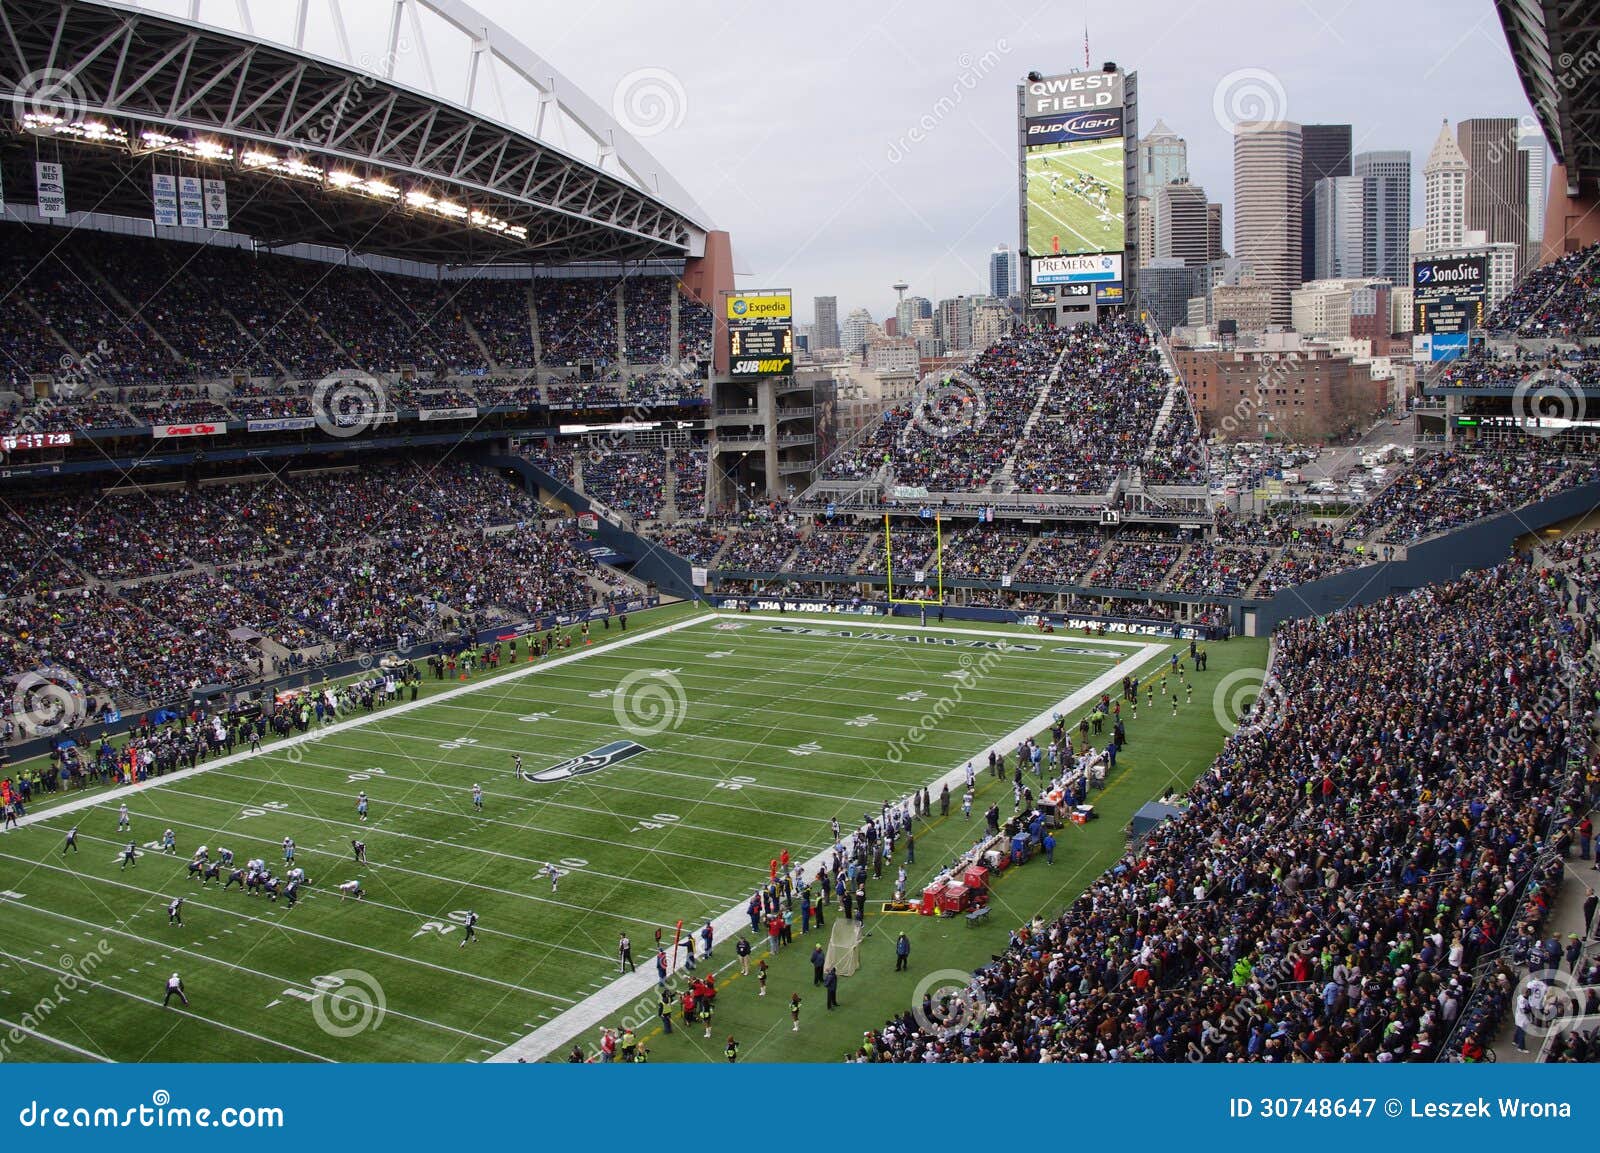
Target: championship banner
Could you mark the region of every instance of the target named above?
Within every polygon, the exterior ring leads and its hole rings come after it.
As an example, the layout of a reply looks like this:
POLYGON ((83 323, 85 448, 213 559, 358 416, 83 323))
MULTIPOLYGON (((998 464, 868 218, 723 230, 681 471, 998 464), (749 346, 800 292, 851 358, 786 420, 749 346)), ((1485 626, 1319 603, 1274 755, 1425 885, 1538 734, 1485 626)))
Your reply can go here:
POLYGON ((179 222, 177 185, 175 176, 168 173, 152 173, 153 222, 157 227, 177 227, 179 222))
POLYGON ((691 568, 691 583, 693 586, 703 588, 706 584, 708 580, 708 571, 707 567, 695 566, 691 568))
POLYGON ((36 162, 37 209, 43 218, 63 218, 67 216, 64 186, 64 165, 56 162, 36 162))
POLYGON ((182 226, 199 229, 205 226, 203 195, 203 187, 201 177, 179 177, 179 197, 180 221, 182 226))
POLYGON ((204 197, 204 220, 206 228, 214 230, 227 230, 229 222, 226 181, 218 179, 207 179, 203 181, 204 197))

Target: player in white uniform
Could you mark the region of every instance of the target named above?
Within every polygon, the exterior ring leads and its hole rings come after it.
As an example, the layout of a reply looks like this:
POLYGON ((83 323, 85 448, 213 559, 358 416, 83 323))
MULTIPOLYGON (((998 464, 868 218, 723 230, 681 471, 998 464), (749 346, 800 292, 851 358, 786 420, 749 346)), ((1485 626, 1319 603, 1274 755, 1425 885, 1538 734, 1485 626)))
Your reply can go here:
POLYGON ((341 900, 347 897, 353 897, 358 900, 364 898, 364 891, 361 887, 359 880, 351 880, 341 884, 339 888, 341 895, 341 900))
POLYGON ((544 871, 550 880, 551 890, 552 893, 557 892, 560 872, 553 863, 547 862, 544 871))
POLYGON ((483 791, 480 784, 475 783, 472 787, 472 802, 475 810, 482 812, 484 806, 483 797, 483 791))
POLYGON ((131 830, 131 822, 128 808, 125 803, 120 805, 119 810, 118 823, 117 827, 119 831, 131 830))

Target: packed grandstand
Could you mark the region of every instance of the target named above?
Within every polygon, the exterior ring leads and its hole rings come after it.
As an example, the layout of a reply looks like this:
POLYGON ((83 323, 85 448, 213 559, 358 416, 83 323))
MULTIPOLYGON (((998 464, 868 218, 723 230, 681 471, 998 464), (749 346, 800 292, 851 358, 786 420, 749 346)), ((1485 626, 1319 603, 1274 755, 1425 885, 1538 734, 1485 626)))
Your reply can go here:
MULTIPOLYGON (((0 224, 3 480, 0 635, 3 711, 5 803, 91 803, 262 739, 267 716, 285 742, 347 732, 431 668, 437 694, 473 692, 472 677, 546 660, 649 608, 688 634, 703 609, 825 622, 901 613, 906 632, 952 613, 1006 638, 943 642, 1006 649, 1055 631, 1160 648, 1161 662, 1092 701, 1076 731, 1058 714, 1009 785, 1000 756, 986 825, 1027 857, 1034 799, 1091 801, 1140 709, 1190 710, 1206 642, 1271 635, 1270 667, 1254 704, 1165 797, 1175 811, 1069 899, 1011 926, 956 988, 911 1006, 873 1004, 874 1028, 836 1057, 859 1062, 1063 1061, 1420 1061, 1480 1059, 1524 1004, 1527 975, 1552 969, 1549 923, 1594 792, 1600 538, 1588 530, 1546 539, 1600 504, 1600 434, 1584 414, 1600 337, 1600 245, 1567 254, 1526 275, 1465 354, 1386 420, 1410 421, 1410 454, 1329 495, 1284 479, 1283 446, 1263 446, 1269 473, 1235 485, 1161 334, 1132 308, 1066 329, 1016 319, 814 462, 815 433, 782 430, 816 408, 719 377, 717 294, 704 236, 647 235, 611 220, 607 247, 542 203, 529 210, 577 248, 562 262, 507 247, 505 260, 424 263, 402 248, 353 261, 353 234, 299 236, 278 253, 247 239, 158 238, 99 220, 0 224), (72 706, 38 715, 29 693, 40 685, 72 706)), ((879 835, 932 832, 930 798, 914 785, 855 833, 831 826, 819 900, 884 862, 879 835)), ((802 888, 808 932, 812 890, 763 839, 750 923, 777 958, 802 888)), ((1600 960, 1584 943, 1568 960, 1581 993, 1537 1008, 1561 1020, 1600 1012, 1600 960)), ((583 734, 579 751, 544 770, 562 782, 651 749, 583 734)), ((1600 1058, 1593 1029, 1557 1031, 1547 1060, 1600 1058)), ((565 709, 598 709, 608 737, 614 689, 581 685, 565 709)), ((590 865, 576 850, 535 865, 541 888, 590 865)), ((327 768, 362 784, 384 775, 362 748, 327 768)), ((400 735, 452 755, 480 740, 430 731, 400 735)), ((1135 661, 1123 650, 1061 647, 1064 659, 1135 661)), ((554 994, 540 1020, 589 996, 575 988, 554 994)), ((905 684, 885 699, 918 707, 926 688, 905 684)), ((672 874, 653 889, 713 897, 672 874)), ((424 931, 474 933, 474 912, 424 931)), ((515 723, 539 727, 554 715, 529 703, 515 723)), ((857 751, 836 775, 864 788, 857 751)), ((719 779, 737 802, 756 778, 719 779)), ((823 750, 797 738, 784 752, 807 759, 823 750)), ((903 866, 893 913, 911 912, 903 866)), ((1308 449, 1331 469, 1344 445, 1308 449)), ((837 674, 796 669, 809 690, 837 674)), ((629 831, 680 824, 670 811, 629 831)), ((556 946, 594 960, 594 941, 556 946)))

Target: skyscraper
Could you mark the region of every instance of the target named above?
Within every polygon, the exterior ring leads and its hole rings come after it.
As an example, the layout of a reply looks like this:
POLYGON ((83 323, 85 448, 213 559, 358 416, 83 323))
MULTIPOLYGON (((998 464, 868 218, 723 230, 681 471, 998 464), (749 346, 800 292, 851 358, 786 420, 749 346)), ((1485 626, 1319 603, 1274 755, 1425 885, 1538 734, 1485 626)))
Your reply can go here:
MULTIPOLYGON (((872 330, 876 327, 869 312, 863 308, 856 308, 848 314, 841 334, 842 342, 839 346, 852 357, 859 356, 870 338, 873 334, 872 330)), ((835 298, 820 298, 828 300, 831 304, 835 298)))
POLYGON ((1237 125, 1234 138, 1235 257, 1254 266, 1257 287, 1268 295, 1267 317, 1271 323, 1288 326, 1291 315, 1290 293, 1302 282, 1302 150, 1301 125, 1290 122, 1248 121, 1237 125))
POLYGON ((1165 184, 1158 189, 1157 233, 1155 258, 1179 259, 1185 266, 1194 267, 1205 264, 1209 258, 1208 206, 1205 188, 1182 181, 1165 184))
POLYGON ((836 296, 819 296, 814 298, 814 316, 813 337, 815 349, 833 349, 841 347, 838 322, 837 301, 836 296))
POLYGON ((1316 182, 1313 192, 1315 227, 1314 280, 1355 278, 1362 275, 1365 255, 1365 228, 1364 179, 1352 175, 1322 178, 1316 182))
POLYGON ((973 324, 974 302, 971 297, 961 296, 942 300, 938 304, 939 330, 947 350, 952 352, 965 350, 971 347, 973 342, 973 324))
POLYGON ((1526 155, 1526 196, 1530 262, 1537 265, 1544 232, 1546 203, 1548 192, 1548 143, 1539 132, 1530 128, 1524 128, 1519 138, 1519 147, 1526 155))
POLYGON ((1301 273, 1303 280, 1314 277, 1314 261, 1317 250, 1316 221, 1313 200, 1316 183, 1323 178, 1350 176, 1352 172, 1352 126, 1347 124, 1308 124, 1302 126, 1301 199, 1301 273))
POLYGON ((990 255, 989 264, 989 295, 1003 300, 1015 294, 1016 274, 1016 263, 1015 256, 1006 244, 999 244, 990 255))
POLYGON ((1207 262, 1222 259, 1226 254, 1223 244, 1223 205, 1219 202, 1208 202, 1207 207, 1207 262))
POLYGON ((1446 251, 1462 246, 1466 224, 1466 192, 1468 177, 1468 164, 1446 120, 1423 168, 1424 186, 1424 201, 1423 250, 1430 252, 1446 251))
POLYGON ((896 324, 899 335, 908 336, 913 335, 913 325, 915 321, 930 318, 932 314, 932 304, 927 298, 915 295, 900 298, 897 305, 896 324))
POLYGON ((1514 117, 1464 119, 1457 124, 1457 142, 1468 166, 1465 205, 1465 229, 1484 231, 1488 243, 1512 242, 1519 246, 1518 269, 1525 266, 1528 246, 1527 155, 1519 146, 1519 123, 1514 117))
MULTIPOLYGON (((1150 217, 1148 236, 1154 237, 1158 230, 1159 213, 1158 194, 1160 189, 1171 182, 1188 180, 1186 142, 1158 118, 1152 129, 1138 144, 1138 195, 1147 198, 1150 217)), ((1140 248, 1147 258, 1151 250, 1140 248)))
POLYGON ((1411 225, 1411 153, 1407 150, 1363 152, 1354 158, 1353 174, 1364 181, 1364 253, 1361 272, 1363 276, 1384 278, 1399 287, 1409 284, 1409 236, 1411 225))

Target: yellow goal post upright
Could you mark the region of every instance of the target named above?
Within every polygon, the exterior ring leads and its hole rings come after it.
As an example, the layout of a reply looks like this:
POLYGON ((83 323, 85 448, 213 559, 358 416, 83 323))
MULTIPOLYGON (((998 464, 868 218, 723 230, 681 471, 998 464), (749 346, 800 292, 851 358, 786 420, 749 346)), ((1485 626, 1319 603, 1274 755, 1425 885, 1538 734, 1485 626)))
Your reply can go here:
POLYGON ((933 515, 935 547, 932 557, 937 591, 936 597, 932 600, 921 597, 896 597, 895 592, 892 552, 892 539, 891 518, 887 513, 884 517, 884 542, 887 584, 887 599, 890 604, 905 604, 925 606, 940 606, 944 605, 943 592, 942 519, 936 511, 933 515))

